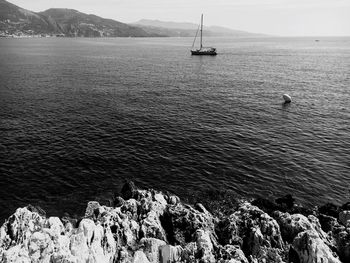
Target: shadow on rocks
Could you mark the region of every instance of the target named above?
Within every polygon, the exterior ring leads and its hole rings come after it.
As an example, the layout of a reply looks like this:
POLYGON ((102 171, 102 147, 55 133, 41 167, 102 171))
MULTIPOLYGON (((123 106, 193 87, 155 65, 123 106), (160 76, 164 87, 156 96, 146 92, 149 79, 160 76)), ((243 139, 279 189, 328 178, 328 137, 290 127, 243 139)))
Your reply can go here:
POLYGON ((285 196, 278 198, 273 201, 263 198, 258 198, 254 199, 251 203, 256 206, 258 207, 267 213, 272 216, 274 211, 289 212, 287 213, 293 214, 297 214, 295 213, 301 214, 305 216, 311 215, 315 215, 315 209, 310 208, 302 206, 302 205, 295 203, 295 199, 289 194, 285 195, 285 196))
POLYGON ((196 193, 188 196, 182 200, 184 203, 193 204, 200 203, 213 215, 219 217, 228 216, 237 210, 239 204, 241 200, 238 195, 234 192, 229 190, 217 189, 208 189, 208 190, 196 193))

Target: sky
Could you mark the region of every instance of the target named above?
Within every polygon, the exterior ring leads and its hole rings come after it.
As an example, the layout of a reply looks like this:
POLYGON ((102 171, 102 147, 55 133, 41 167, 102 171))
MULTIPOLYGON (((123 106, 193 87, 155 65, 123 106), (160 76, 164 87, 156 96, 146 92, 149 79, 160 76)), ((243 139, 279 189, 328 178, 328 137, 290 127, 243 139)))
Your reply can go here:
POLYGON ((208 26, 213 25, 223 26, 234 29, 257 33, 285 36, 350 36, 350 0, 62 0, 58 1, 50 0, 7 0, 10 2, 31 11, 43 11, 50 8, 71 8, 86 13, 92 14, 126 23, 136 22, 141 19, 155 19, 165 21, 199 23, 201 13, 204 13, 204 24, 208 26))

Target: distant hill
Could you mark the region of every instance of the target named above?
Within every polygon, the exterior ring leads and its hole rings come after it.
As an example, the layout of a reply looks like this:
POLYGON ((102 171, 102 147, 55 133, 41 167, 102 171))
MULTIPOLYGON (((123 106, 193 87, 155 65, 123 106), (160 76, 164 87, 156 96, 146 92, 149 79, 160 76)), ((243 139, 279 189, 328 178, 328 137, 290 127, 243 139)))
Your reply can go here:
MULTIPOLYGON (((45 11, 36 13, 19 7, 4 0, 0 0, 0 36, 55 36, 78 37, 168 37, 193 37, 198 29, 198 25, 191 23, 166 22, 157 20, 148 20, 144 19, 132 24, 126 24, 111 19, 107 19, 91 14, 86 14, 73 9, 55 8, 49 9, 45 11)), ((215 26, 204 27, 204 36, 224 36, 247 37, 257 37, 262 35, 215 26)))
POLYGON ((66 9, 52 8, 38 14, 54 19, 60 27, 61 31, 67 36, 90 37, 138 37, 161 36, 158 34, 150 34, 145 31, 141 28, 133 26, 110 19, 101 18, 95 15, 82 13, 76 10, 70 9, 66 9))
POLYGON ((60 32, 59 27, 55 21, 50 18, 25 9, 21 8, 6 1, 0 0, 0 34, 5 35, 18 34, 22 33, 31 35, 32 34, 55 34, 60 32))
MULTIPOLYGON (((171 22, 155 20, 143 19, 131 24, 132 25, 138 26, 150 33, 160 33, 165 34, 169 36, 194 36, 198 28, 198 24, 182 22, 171 22)), ((265 35, 236 30, 223 27, 215 26, 204 26, 204 30, 203 35, 206 36, 214 36, 218 37, 221 36, 244 37, 260 37, 265 35)))
POLYGON ((51 35, 55 35, 73 37, 143 37, 164 36, 156 33, 149 33, 139 27, 137 27, 123 23, 110 19, 106 19, 93 15, 85 14, 73 9, 50 9, 43 12, 36 13, 19 7, 4 0, 0 0, 0 36, 10 36, 51 35))
POLYGON ((191 23, 185 22, 174 22, 166 21, 154 20, 146 19, 142 19, 132 24, 148 26, 153 27, 158 27, 172 29, 194 30, 195 30, 198 28, 198 24, 191 23))

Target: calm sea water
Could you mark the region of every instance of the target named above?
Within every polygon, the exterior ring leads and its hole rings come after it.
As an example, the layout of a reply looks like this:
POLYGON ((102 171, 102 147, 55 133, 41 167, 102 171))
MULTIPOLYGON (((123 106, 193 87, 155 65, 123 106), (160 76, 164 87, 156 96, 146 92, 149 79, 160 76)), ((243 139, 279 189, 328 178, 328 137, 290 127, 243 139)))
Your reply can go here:
POLYGON ((65 212, 81 214, 88 200, 108 200, 127 178, 135 180, 138 185, 171 191, 183 197, 212 189, 231 190, 242 196, 262 196, 272 198, 291 193, 302 203, 312 205, 328 202, 341 203, 349 201, 350 163, 350 38, 321 38, 319 43, 312 38, 238 39, 212 38, 205 40, 218 48, 219 55, 215 57, 190 56, 189 49, 193 39, 184 38, 137 39, 0 39, 0 216, 2 220, 19 207, 29 203, 43 207, 50 214, 61 215, 65 212), (283 93, 291 94, 293 101, 290 105, 282 105, 283 93))

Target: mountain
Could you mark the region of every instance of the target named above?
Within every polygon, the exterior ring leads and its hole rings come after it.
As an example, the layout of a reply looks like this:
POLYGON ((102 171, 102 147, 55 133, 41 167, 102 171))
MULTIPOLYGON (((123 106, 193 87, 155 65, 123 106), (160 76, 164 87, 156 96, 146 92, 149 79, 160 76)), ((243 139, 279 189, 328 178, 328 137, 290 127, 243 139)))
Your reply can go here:
MULTIPOLYGON (((198 24, 182 22, 173 22, 154 20, 143 19, 131 24, 139 27, 150 33, 160 33, 165 34, 169 36, 194 36, 198 28, 198 24)), ((206 36, 218 37, 222 36, 241 37, 260 37, 265 35, 236 30, 232 29, 218 26, 204 26, 203 31, 203 35, 206 36)))
POLYGON ((19 7, 4 0, 0 0, 0 36, 22 36, 45 35, 55 35, 73 37, 143 37, 164 36, 156 33, 149 33, 139 27, 137 27, 123 23, 110 19, 106 19, 93 15, 82 13, 76 10, 55 8, 47 10, 43 12, 36 13, 19 7))
POLYGON ((138 27, 128 25, 111 19, 107 19, 99 17, 95 15, 82 13, 76 10, 70 9, 52 8, 38 14, 54 19, 60 27, 61 31, 67 36, 90 37, 138 37, 161 36, 157 34, 150 34, 138 27))
MULTIPOLYGON (((193 37, 198 29, 198 25, 190 23, 167 22, 156 20, 148 20, 144 19, 131 24, 126 24, 111 19, 107 19, 91 14, 86 14, 73 9, 55 8, 49 9, 45 11, 36 13, 19 7, 4 0, 0 0, 0 36, 36 36, 40 35, 49 36, 84 37, 164 37, 168 36, 173 37, 193 37)), ((223 36, 246 37, 257 37, 262 35, 215 26, 207 27, 205 25, 203 36, 223 36)))
POLYGON ((0 35, 26 34, 30 35, 35 34, 47 34, 56 33, 60 32, 58 24, 50 18, 25 9, 21 8, 6 1, 0 0, 0 35))

